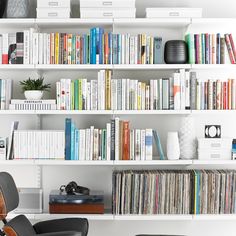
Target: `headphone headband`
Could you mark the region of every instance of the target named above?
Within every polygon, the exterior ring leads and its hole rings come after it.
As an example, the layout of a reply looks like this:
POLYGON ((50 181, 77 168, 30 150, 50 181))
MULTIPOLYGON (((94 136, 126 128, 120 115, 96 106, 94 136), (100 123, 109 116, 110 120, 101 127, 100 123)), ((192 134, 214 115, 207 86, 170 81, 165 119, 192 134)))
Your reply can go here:
POLYGON ((90 190, 86 187, 81 186, 77 185, 78 184, 74 181, 71 182, 67 185, 63 185, 60 187, 60 191, 62 192, 64 191, 69 195, 75 195, 76 193, 84 195, 88 195, 90 194, 90 190))

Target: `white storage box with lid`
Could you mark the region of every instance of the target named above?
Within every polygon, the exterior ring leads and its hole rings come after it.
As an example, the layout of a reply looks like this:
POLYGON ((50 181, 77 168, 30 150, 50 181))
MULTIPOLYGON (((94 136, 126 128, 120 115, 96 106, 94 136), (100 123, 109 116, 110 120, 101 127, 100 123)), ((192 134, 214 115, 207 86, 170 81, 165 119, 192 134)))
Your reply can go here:
POLYGON ((51 20, 51 18, 60 19, 70 18, 70 8, 37 8, 37 18, 46 18, 46 19, 50 18, 51 20))
POLYGON ((212 159, 221 160, 231 160, 232 140, 232 138, 206 139, 208 138, 199 138, 198 141, 198 159, 201 160, 214 160, 212 159))
POLYGON ((114 8, 99 8, 101 9, 93 8, 81 8, 80 10, 80 14, 81 18, 135 18, 136 14, 136 9, 114 8))
POLYGON ((135 0, 126 0, 128 1, 123 0, 119 1, 120 0, 80 0, 80 7, 83 8, 116 8, 135 8, 135 0))
POLYGON ((173 18, 182 18, 186 17, 197 18, 201 18, 202 16, 202 8, 146 8, 146 17, 149 18, 160 18, 164 17, 173 18))
POLYGON ((37 8, 42 8, 53 7, 66 8, 70 8, 70 0, 37 0, 37 8))

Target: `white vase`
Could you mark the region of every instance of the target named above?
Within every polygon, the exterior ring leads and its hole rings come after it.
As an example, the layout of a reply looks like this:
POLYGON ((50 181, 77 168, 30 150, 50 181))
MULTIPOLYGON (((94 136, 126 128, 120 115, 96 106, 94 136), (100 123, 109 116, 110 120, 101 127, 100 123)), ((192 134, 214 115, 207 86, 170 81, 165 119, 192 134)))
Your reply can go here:
POLYGON ((179 143, 178 132, 168 132, 167 139, 167 159, 170 160, 178 160, 180 157, 180 148, 179 143))
POLYGON ((179 133, 180 151, 180 158, 183 159, 195 159, 196 157, 196 148, 197 144, 196 139, 194 125, 194 118, 190 116, 185 116, 187 117, 182 117, 179 133))
POLYGON ((29 100, 41 100, 43 96, 43 91, 35 90, 28 90, 30 91, 25 91, 24 94, 26 99, 29 100))

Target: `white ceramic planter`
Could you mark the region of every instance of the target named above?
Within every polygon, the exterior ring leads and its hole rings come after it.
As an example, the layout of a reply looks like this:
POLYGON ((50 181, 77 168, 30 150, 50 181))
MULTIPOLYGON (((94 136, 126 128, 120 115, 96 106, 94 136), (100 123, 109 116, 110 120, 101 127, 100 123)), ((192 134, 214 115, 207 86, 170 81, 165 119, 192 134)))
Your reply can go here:
POLYGON ((35 90, 28 90, 30 91, 25 91, 24 94, 26 99, 29 100, 38 100, 42 99, 43 95, 43 91, 35 90))
POLYGON ((170 160, 178 160, 180 157, 180 148, 179 143, 178 132, 168 132, 167 141, 167 159, 170 160))

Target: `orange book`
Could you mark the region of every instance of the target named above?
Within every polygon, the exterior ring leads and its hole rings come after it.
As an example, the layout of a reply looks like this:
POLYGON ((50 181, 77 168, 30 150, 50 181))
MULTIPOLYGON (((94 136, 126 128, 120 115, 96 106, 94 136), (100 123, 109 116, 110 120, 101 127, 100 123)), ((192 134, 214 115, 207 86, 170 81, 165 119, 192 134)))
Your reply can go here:
POLYGON ((52 33, 50 35, 51 46, 50 51, 50 64, 54 64, 55 62, 55 35, 56 34, 52 33))
POLYGON ((119 160, 123 160, 123 133, 124 129, 123 128, 124 122, 122 121, 120 121, 119 126, 120 126, 119 129, 119 135, 120 133, 119 138, 119 146, 120 144, 119 149, 120 149, 119 154, 119 160))
POLYGON ((130 160, 130 134, 129 121, 124 121, 123 124, 123 156, 122 160, 130 160))
POLYGON ((105 97, 105 109, 107 110, 111 110, 111 72, 110 70, 106 70, 105 77, 105 90, 106 88, 105 97))

